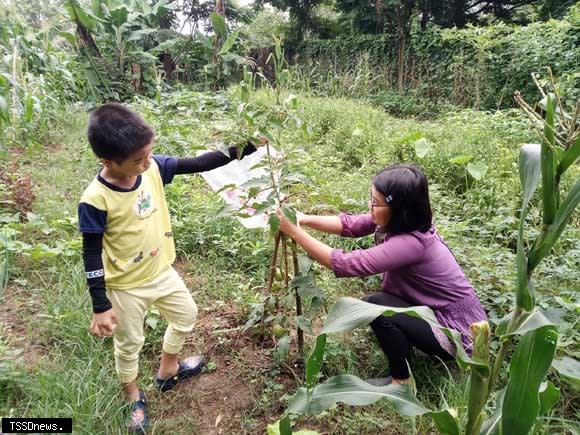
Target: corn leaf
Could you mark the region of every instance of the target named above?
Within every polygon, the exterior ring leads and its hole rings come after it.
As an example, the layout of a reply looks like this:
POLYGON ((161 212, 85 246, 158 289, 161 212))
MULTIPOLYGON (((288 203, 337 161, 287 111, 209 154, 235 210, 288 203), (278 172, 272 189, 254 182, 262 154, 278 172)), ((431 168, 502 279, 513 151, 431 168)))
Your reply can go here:
POLYGON ((316 385, 317 379, 323 360, 326 343, 326 334, 321 334, 317 336, 315 346, 308 358, 306 364, 306 383, 308 388, 312 388, 316 385))
POLYGON ((423 306, 417 306, 404 308, 380 306, 349 297, 342 297, 331 308, 329 312, 323 329, 320 333, 334 333, 348 331, 368 324, 381 315, 389 316, 398 313, 402 313, 423 319, 446 334, 455 345, 457 353, 456 358, 457 363, 463 368, 471 367, 474 370, 479 370, 483 376, 489 368, 487 365, 476 362, 466 353, 461 340, 461 336, 459 332, 449 328, 443 327, 437 320, 433 312, 429 307, 423 306))
POLYGON ((531 311, 535 303, 535 294, 533 285, 529 279, 528 270, 528 261, 524 246, 524 227, 528 209, 528 204, 536 189, 541 175, 541 146, 537 144, 524 144, 520 150, 519 163, 519 173, 520 179, 523 189, 523 195, 518 235, 517 244, 517 283, 516 304, 520 307, 527 311, 531 311))
POLYGON ((570 146, 564 153, 562 157, 558 166, 557 171, 558 175, 562 175, 570 166, 576 162, 580 156, 580 137, 578 137, 575 142, 573 142, 570 146))
POLYGON ((550 410, 553 407, 560 397, 560 390, 554 386, 552 382, 549 381, 541 383, 539 394, 540 404, 540 410, 539 415, 541 416, 547 414, 550 410))
POLYGON ((444 435, 460 435, 461 431, 458 425, 457 419, 447 409, 441 411, 435 412, 431 412, 430 415, 433 419, 439 434, 444 435))
POLYGON ((580 202, 580 180, 578 180, 569 192, 566 198, 561 204, 553 221, 543 239, 542 242, 534 246, 529 254, 528 266, 528 270, 533 270, 539 263, 551 250, 566 227, 573 213, 580 202))
POLYGON ((540 386, 551 365, 557 344, 558 334, 555 326, 549 325, 528 332, 523 336, 517 347, 510 364, 510 378, 506 390, 505 398, 502 408, 502 432, 506 434, 528 434, 540 412, 540 401, 539 394, 540 386))
POLYGON ((412 391, 410 385, 391 385, 380 387, 371 385, 352 375, 338 375, 315 387, 310 395, 305 388, 300 388, 294 396, 290 399, 289 406, 287 411, 292 414, 318 414, 332 407, 339 402, 355 406, 368 405, 387 397, 400 414, 407 416, 416 416, 431 412, 417 400, 412 391))

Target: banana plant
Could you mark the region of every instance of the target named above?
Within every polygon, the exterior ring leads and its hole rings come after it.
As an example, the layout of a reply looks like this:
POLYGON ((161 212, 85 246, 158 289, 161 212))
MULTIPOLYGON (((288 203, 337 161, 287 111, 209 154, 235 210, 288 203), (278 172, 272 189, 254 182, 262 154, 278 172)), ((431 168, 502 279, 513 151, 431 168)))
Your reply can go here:
POLYGON ((494 332, 501 345, 494 359, 490 353, 492 335, 488 322, 481 322, 471 325, 473 352, 471 357, 464 352, 458 332, 440 326, 429 307, 398 308, 377 306, 352 298, 341 298, 331 307, 322 332, 318 335, 306 363, 306 382, 290 400, 287 410, 280 422, 281 433, 292 434, 290 419, 292 415, 319 414, 339 402, 351 405, 367 405, 382 399, 388 399, 400 414, 407 416, 427 415, 432 417, 435 426, 441 434, 459 435, 494 434, 530 434, 538 417, 548 412, 558 400, 560 392, 551 382, 545 379, 550 366, 578 382, 578 362, 568 357, 554 361, 558 338, 558 328, 537 309, 533 272, 549 253, 566 227, 580 200, 580 179, 575 180, 564 199, 560 191, 560 178, 580 158, 580 102, 576 102, 574 115, 569 115, 561 101, 551 74, 548 70, 552 92, 546 90, 536 82, 543 98, 540 104, 544 109, 544 116, 539 114, 516 92, 515 100, 530 119, 540 136, 541 144, 526 144, 521 147, 519 159, 519 175, 523 190, 516 259, 517 279, 513 310, 500 321, 494 332), (420 403, 409 385, 373 386, 352 375, 335 376, 318 384, 328 334, 346 331, 367 325, 379 315, 389 316, 401 312, 421 318, 442 331, 454 342, 457 350, 456 361, 461 368, 467 370, 469 380, 465 406, 466 416, 462 416, 454 409, 432 410, 420 403), (529 205, 540 180, 542 184, 542 224, 538 237, 528 246, 525 229, 529 205), (517 345, 509 363, 506 387, 496 392, 496 383, 504 365, 508 349, 517 341, 517 345), (488 401, 496 396, 496 407, 491 416, 487 414, 488 401))
POLYGON ((210 62, 204 66, 204 72, 213 79, 213 86, 219 85, 222 81, 233 73, 233 71, 246 64, 246 59, 236 53, 232 50, 239 38, 240 29, 230 30, 224 17, 216 12, 212 12, 210 18, 214 31, 214 35, 205 41, 208 53, 212 53, 210 62))

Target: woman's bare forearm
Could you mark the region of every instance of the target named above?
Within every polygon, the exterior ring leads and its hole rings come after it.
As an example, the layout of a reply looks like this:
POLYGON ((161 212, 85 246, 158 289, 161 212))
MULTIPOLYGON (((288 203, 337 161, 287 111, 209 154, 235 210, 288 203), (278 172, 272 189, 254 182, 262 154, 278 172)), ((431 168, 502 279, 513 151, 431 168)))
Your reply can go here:
POLYGON ((341 220, 338 216, 326 216, 306 215, 302 215, 300 218, 299 223, 304 226, 320 231, 327 233, 340 235, 342 233, 343 227, 341 220))
POLYGON ((331 268, 331 258, 332 248, 309 234, 301 228, 294 226, 293 231, 289 234, 296 242, 300 246, 304 249, 308 255, 327 268, 331 268))

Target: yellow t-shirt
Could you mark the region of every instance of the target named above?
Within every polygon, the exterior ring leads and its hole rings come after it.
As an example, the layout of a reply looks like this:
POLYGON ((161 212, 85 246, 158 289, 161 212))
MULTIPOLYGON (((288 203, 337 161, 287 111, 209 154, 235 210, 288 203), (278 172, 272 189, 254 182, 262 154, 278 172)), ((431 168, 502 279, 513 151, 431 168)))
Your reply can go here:
POLYGON ((151 281, 175 261, 175 250, 168 208, 166 203, 162 179, 158 161, 154 162, 149 169, 140 176, 135 186, 131 189, 121 189, 111 185, 99 176, 95 177, 83 193, 79 210, 84 209, 80 223, 80 231, 86 233, 103 233, 103 248, 102 257, 104 268, 105 282, 107 289, 123 290, 136 287, 151 281))

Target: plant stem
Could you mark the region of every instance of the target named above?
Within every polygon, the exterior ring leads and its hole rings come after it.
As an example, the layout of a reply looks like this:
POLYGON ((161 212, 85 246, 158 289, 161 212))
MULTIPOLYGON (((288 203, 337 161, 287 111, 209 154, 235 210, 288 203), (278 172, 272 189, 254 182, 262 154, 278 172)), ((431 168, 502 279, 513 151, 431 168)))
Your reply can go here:
MULTIPOLYGON (((500 348, 497 354, 489 381, 488 392, 494 391, 495 384, 496 384, 498 375, 503 363, 509 342, 511 341, 511 337, 507 337, 504 341, 501 342, 500 348)), ((515 306, 514 313, 510 321, 506 330, 506 334, 511 333, 519 323, 519 321, 524 311, 519 307, 515 306)))
MULTIPOLYGON (((292 239, 291 243, 293 263, 294 273, 294 277, 298 276, 300 272, 297 252, 296 243, 294 239, 292 239)), ((304 332, 298 325, 297 330, 297 339, 299 351, 301 355, 303 355, 304 347, 304 332)), ((296 307, 296 311, 297 317, 302 315, 302 307, 301 298, 298 292, 298 288, 295 289, 296 307)))
POLYGON ((269 279, 267 289, 267 294, 271 293, 271 290, 275 274, 276 267, 280 242, 281 236, 280 232, 278 232, 275 237, 274 244, 274 248, 273 255, 271 260, 270 269, 269 279))
POLYGON ((272 163, 272 158, 270 150, 269 142, 267 142, 266 145, 266 149, 267 151, 269 168, 270 176, 272 183, 272 187, 274 190, 279 204, 281 203, 281 199, 277 184, 274 175, 274 169, 272 163))

